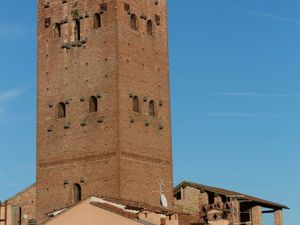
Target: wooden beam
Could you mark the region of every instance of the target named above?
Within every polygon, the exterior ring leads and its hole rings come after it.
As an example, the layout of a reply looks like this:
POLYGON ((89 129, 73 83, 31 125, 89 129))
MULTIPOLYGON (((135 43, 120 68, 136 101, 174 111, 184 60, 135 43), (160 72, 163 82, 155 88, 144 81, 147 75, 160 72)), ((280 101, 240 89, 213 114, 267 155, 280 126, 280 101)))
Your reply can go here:
POLYGON ((276 212, 273 210, 265 210, 267 211, 262 211, 263 214, 270 214, 276 212))
POLYGON ((5 201, 5 214, 4 221, 4 225, 7 225, 7 213, 8 215, 7 208, 7 201, 5 201))

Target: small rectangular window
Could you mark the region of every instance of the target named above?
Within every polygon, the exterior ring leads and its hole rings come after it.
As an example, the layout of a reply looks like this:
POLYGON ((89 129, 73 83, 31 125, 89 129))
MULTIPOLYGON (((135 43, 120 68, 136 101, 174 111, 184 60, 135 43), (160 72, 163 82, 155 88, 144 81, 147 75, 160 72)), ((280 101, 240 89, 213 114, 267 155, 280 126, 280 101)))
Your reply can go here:
POLYGON ((44 23, 45 27, 45 28, 49 28, 51 23, 51 18, 46 18, 44 23))

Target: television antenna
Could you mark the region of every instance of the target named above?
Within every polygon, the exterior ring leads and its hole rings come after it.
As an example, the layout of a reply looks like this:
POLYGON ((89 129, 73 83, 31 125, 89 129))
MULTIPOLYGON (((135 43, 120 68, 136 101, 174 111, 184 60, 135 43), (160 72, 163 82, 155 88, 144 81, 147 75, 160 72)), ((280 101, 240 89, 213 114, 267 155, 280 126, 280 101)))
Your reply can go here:
POLYGON ((160 194, 160 198, 161 206, 165 208, 169 207, 168 206, 167 198, 166 197, 164 193, 165 185, 165 179, 166 181, 165 176, 164 178, 160 178, 157 180, 159 187, 160 194))

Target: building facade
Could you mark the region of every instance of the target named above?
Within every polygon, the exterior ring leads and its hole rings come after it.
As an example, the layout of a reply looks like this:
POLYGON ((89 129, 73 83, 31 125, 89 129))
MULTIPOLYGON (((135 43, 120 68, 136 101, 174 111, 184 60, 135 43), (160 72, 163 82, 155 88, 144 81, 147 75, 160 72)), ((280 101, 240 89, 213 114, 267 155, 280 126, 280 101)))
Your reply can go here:
POLYGON ((117 217, 122 224, 135 225, 139 223, 150 225, 187 225, 194 224, 229 225, 233 224, 262 225, 262 213, 274 213, 275 225, 282 225, 282 210, 285 206, 238 193, 188 182, 184 182, 173 189, 169 78, 167 12, 166 0, 38 0, 38 60, 37 103, 37 182, 0 205, 0 225, 39 225, 46 221, 50 225, 70 223, 75 225, 88 220, 92 223, 98 224, 99 219, 106 217, 107 223, 114 223, 117 217), (270 209, 265 212, 262 208, 270 209), (137 210, 133 216, 132 211, 137 210))
POLYGON ((174 188, 174 202, 175 208, 182 210, 190 215, 186 217, 182 217, 186 221, 180 221, 180 224, 188 224, 199 223, 215 225, 263 225, 263 214, 274 214, 274 225, 283 225, 283 209, 289 209, 287 206, 237 192, 195 183, 186 181, 181 183, 174 188))
POLYGON ((166 0, 106 0, 54 0, 50 1, 38 0, 38 77, 37 112, 37 219, 44 220, 46 212, 65 207, 87 196, 96 195, 107 195, 146 202, 153 205, 160 205, 160 196, 163 192, 172 207, 173 195, 170 108, 170 99, 168 53, 168 42, 166 0))

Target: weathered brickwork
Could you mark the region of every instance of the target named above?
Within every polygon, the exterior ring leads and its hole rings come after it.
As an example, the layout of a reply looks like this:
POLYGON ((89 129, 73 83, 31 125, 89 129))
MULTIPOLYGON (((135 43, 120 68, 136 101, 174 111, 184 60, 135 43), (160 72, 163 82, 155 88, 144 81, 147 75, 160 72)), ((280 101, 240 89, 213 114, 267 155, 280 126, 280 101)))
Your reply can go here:
POLYGON ((158 179, 165 179, 163 190, 172 208, 173 198, 171 135, 168 55, 166 0, 77 0, 54 0, 50 1, 38 0, 38 80, 37 113, 37 217, 41 222, 45 217, 45 213, 74 204, 74 184, 80 184, 82 198, 93 195, 108 195, 146 202, 153 205, 160 205, 160 193, 158 179), (96 97, 98 106, 96 111, 89 112, 90 96, 96 97), (133 112, 133 99, 136 95, 139 101, 138 112, 133 112), (137 21, 133 30, 132 19, 135 14, 137 21))
POLYGON ((262 225, 262 207, 260 206, 256 206, 252 208, 252 225, 262 225))
MULTIPOLYGON (((12 197, 7 200, 8 208, 8 219, 7 223, 13 225, 20 225, 19 221, 21 217, 21 224, 29 224, 30 220, 35 220, 36 216, 36 185, 34 184, 21 192, 12 197)), ((3 211, 2 214, 3 216, 3 211)))
POLYGON ((283 225, 283 214, 282 210, 275 210, 274 215, 274 225, 283 225))
POLYGON ((282 209, 288 209, 287 206, 261 199, 255 197, 232 191, 190 182, 183 182, 174 188, 174 207, 181 210, 188 214, 179 216, 179 225, 185 225, 189 223, 189 215, 193 218, 198 218, 196 222, 194 221, 190 223, 208 223, 214 225, 230 225, 234 224, 257 225, 262 225, 264 213, 274 213, 274 225, 283 225, 283 218, 282 209))

